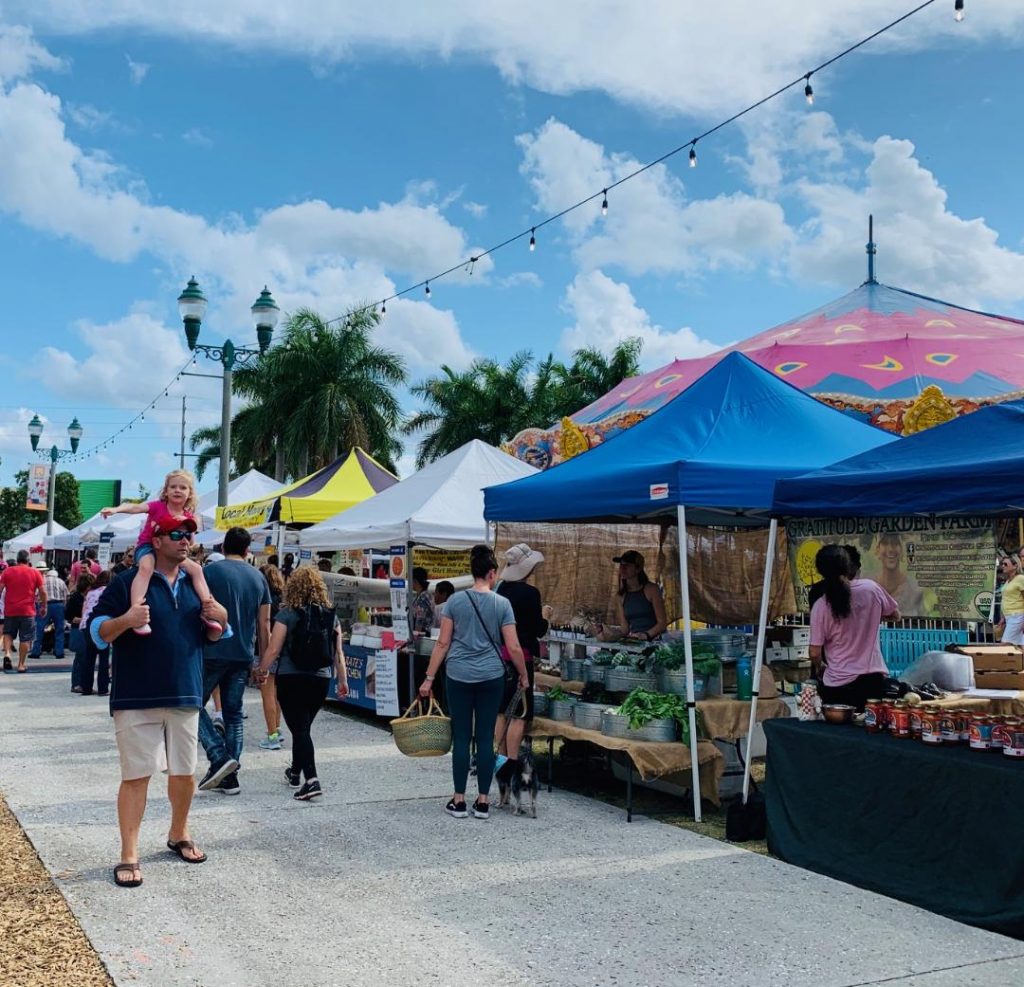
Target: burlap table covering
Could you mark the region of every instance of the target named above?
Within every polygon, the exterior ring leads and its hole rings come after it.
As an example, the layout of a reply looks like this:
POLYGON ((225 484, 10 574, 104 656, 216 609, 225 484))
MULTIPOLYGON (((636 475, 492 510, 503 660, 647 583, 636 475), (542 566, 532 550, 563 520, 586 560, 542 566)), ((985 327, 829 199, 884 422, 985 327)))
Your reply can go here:
POLYGON ((563 680, 560 676, 538 672, 535 673, 535 686, 541 688, 545 691, 556 687, 560 687, 567 692, 572 693, 582 693, 586 683, 581 681, 563 680))
POLYGON ((965 694, 952 694, 942 700, 932 700, 926 701, 931 705, 942 707, 957 707, 1004 716, 1024 716, 1024 693, 1018 692, 1015 696, 1003 698, 995 698, 972 696, 965 694))
MULTIPOLYGON (((702 714, 709 737, 732 742, 746 737, 749 724, 750 702, 727 697, 718 697, 696 702, 697 708, 702 714)), ((760 699, 757 708, 757 721, 761 722, 768 719, 783 718, 790 716, 789 707, 781 699, 760 699)))
MULTIPOLYGON (((645 742, 606 736, 598 731, 579 728, 570 722, 557 721, 544 717, 535 717, 525 732, 534 738, 560 737, 569 740, 586 741, 602 748, 626 753, 643 781, 664 779, 685 787, 690 787, 691 758, 689 748, 681 742, 645 742)), ((699 742, 697 747, 701 795, 716 805, 720 804, 718 790, 719 782, 724 772, 724 757, 715 745, 709 742, 699 742)))

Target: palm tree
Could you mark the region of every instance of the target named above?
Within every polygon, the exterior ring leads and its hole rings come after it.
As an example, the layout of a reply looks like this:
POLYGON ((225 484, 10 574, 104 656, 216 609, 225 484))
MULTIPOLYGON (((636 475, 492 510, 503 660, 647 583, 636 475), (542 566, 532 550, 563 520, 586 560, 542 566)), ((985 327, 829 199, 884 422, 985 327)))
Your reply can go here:
MULTIPOLYGON (((372 333, 380 318, 372 308, 360 308, 349 314, 341 324, 335 327, 313 310, 301 309, 286 320, 281 344, 268 351, 256 364, 236 371, 232 390, 250 402, 232 418, 232 456, 237 470, 254 467, 273 472, 276 479, 302 475, 330 463, 340 452, 359 445, 392 471, 402 448, 396 434, 401 422, 401 410, 394 392, 407 378, 401 356, 372 344, 372 333)), ((219 429, 198 429, 191 438, 192 449, 203 446, 195 464, 199 478, 211 460, 219 456, 219 429)))
POLYGON ((571 415, 602 397, 626 378, 640 374, 639 359, 644 341, 638 337, 630 337, 616 345, 608 358, 597 348, 582 348, 574 351, 570 367, 559 367, 559 410, 548 420, 552 421, 571 415))

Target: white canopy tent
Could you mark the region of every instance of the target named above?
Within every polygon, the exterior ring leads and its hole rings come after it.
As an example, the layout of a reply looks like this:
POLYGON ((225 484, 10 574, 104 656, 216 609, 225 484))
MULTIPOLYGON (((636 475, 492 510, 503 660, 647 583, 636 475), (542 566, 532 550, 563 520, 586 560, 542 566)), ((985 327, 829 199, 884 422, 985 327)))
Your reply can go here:
MULTIPOLYGON (((46 530, 47 526, 46 521, 3 543, 2 548, 5 556, 11 556, 22 550, 28 551, 39 546, 46 547, 46 530)), ((53 525, 53 538, 67 531, 67 529, 54 520, 53 525)))
MULTIPOLYGON (((276 481, 257 470, 252 469, 231 481, 228 486, 229 503, 233 504, 258 500, 280 489, 283 482, 276 481)), ((217 490, 213 489, 200 496, 196 513, 201 520, 201 529, 211 529, 215 526, 217 502, 217 490)))
POLYGON ((418 544, 445 549, 463 549, 492 540, 490 527, 484 518, 484 487, 520 479, 538 472, 535 468, 479 440, 473 440, 391 487, 335 516, 301 531, 299 537, 301 546, 322 549, 356 549, 403 544, 418 544))
POLYGON ((136 543, 146 515, 114 515, 109 518, 103 518, 102 514, 98 513, 76 527, 53 537, 53 548, 76 551, 88 546, 96 545, 99 541, 101 532, 114 532, 112 551, 119 552, 136 543))

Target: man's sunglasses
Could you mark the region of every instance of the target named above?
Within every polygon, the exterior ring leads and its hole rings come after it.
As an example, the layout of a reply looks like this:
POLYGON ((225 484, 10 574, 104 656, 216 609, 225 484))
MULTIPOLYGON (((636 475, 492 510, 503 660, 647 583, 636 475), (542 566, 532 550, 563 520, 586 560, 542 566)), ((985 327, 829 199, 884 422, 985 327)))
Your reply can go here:
POLYGON ((174 543, 182 540, 191 540, 193 533, 190 531, 182 529, 176 529, 167 533, 167 535, 174 543))

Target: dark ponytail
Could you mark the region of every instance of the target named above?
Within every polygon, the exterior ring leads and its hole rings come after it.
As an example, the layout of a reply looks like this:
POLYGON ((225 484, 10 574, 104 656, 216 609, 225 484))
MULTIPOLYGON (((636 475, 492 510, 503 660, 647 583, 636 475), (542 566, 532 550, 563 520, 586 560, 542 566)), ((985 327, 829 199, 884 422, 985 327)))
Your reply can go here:
POLYGON ((497 559, 492 549, 485 545, 476 545, 471 549, 470 562, 471 573, 475 579, 485 579, 490 572, 498 568, 497 559))
POLYGON ((824 581, 824 594, 833 616, 837 619, 847 618, 851 612, 851 592, 848 580, 851 569, 851 563, 848 553, 842 546, 832 544, 821 547, 816 556, 815 564, 824 581))

